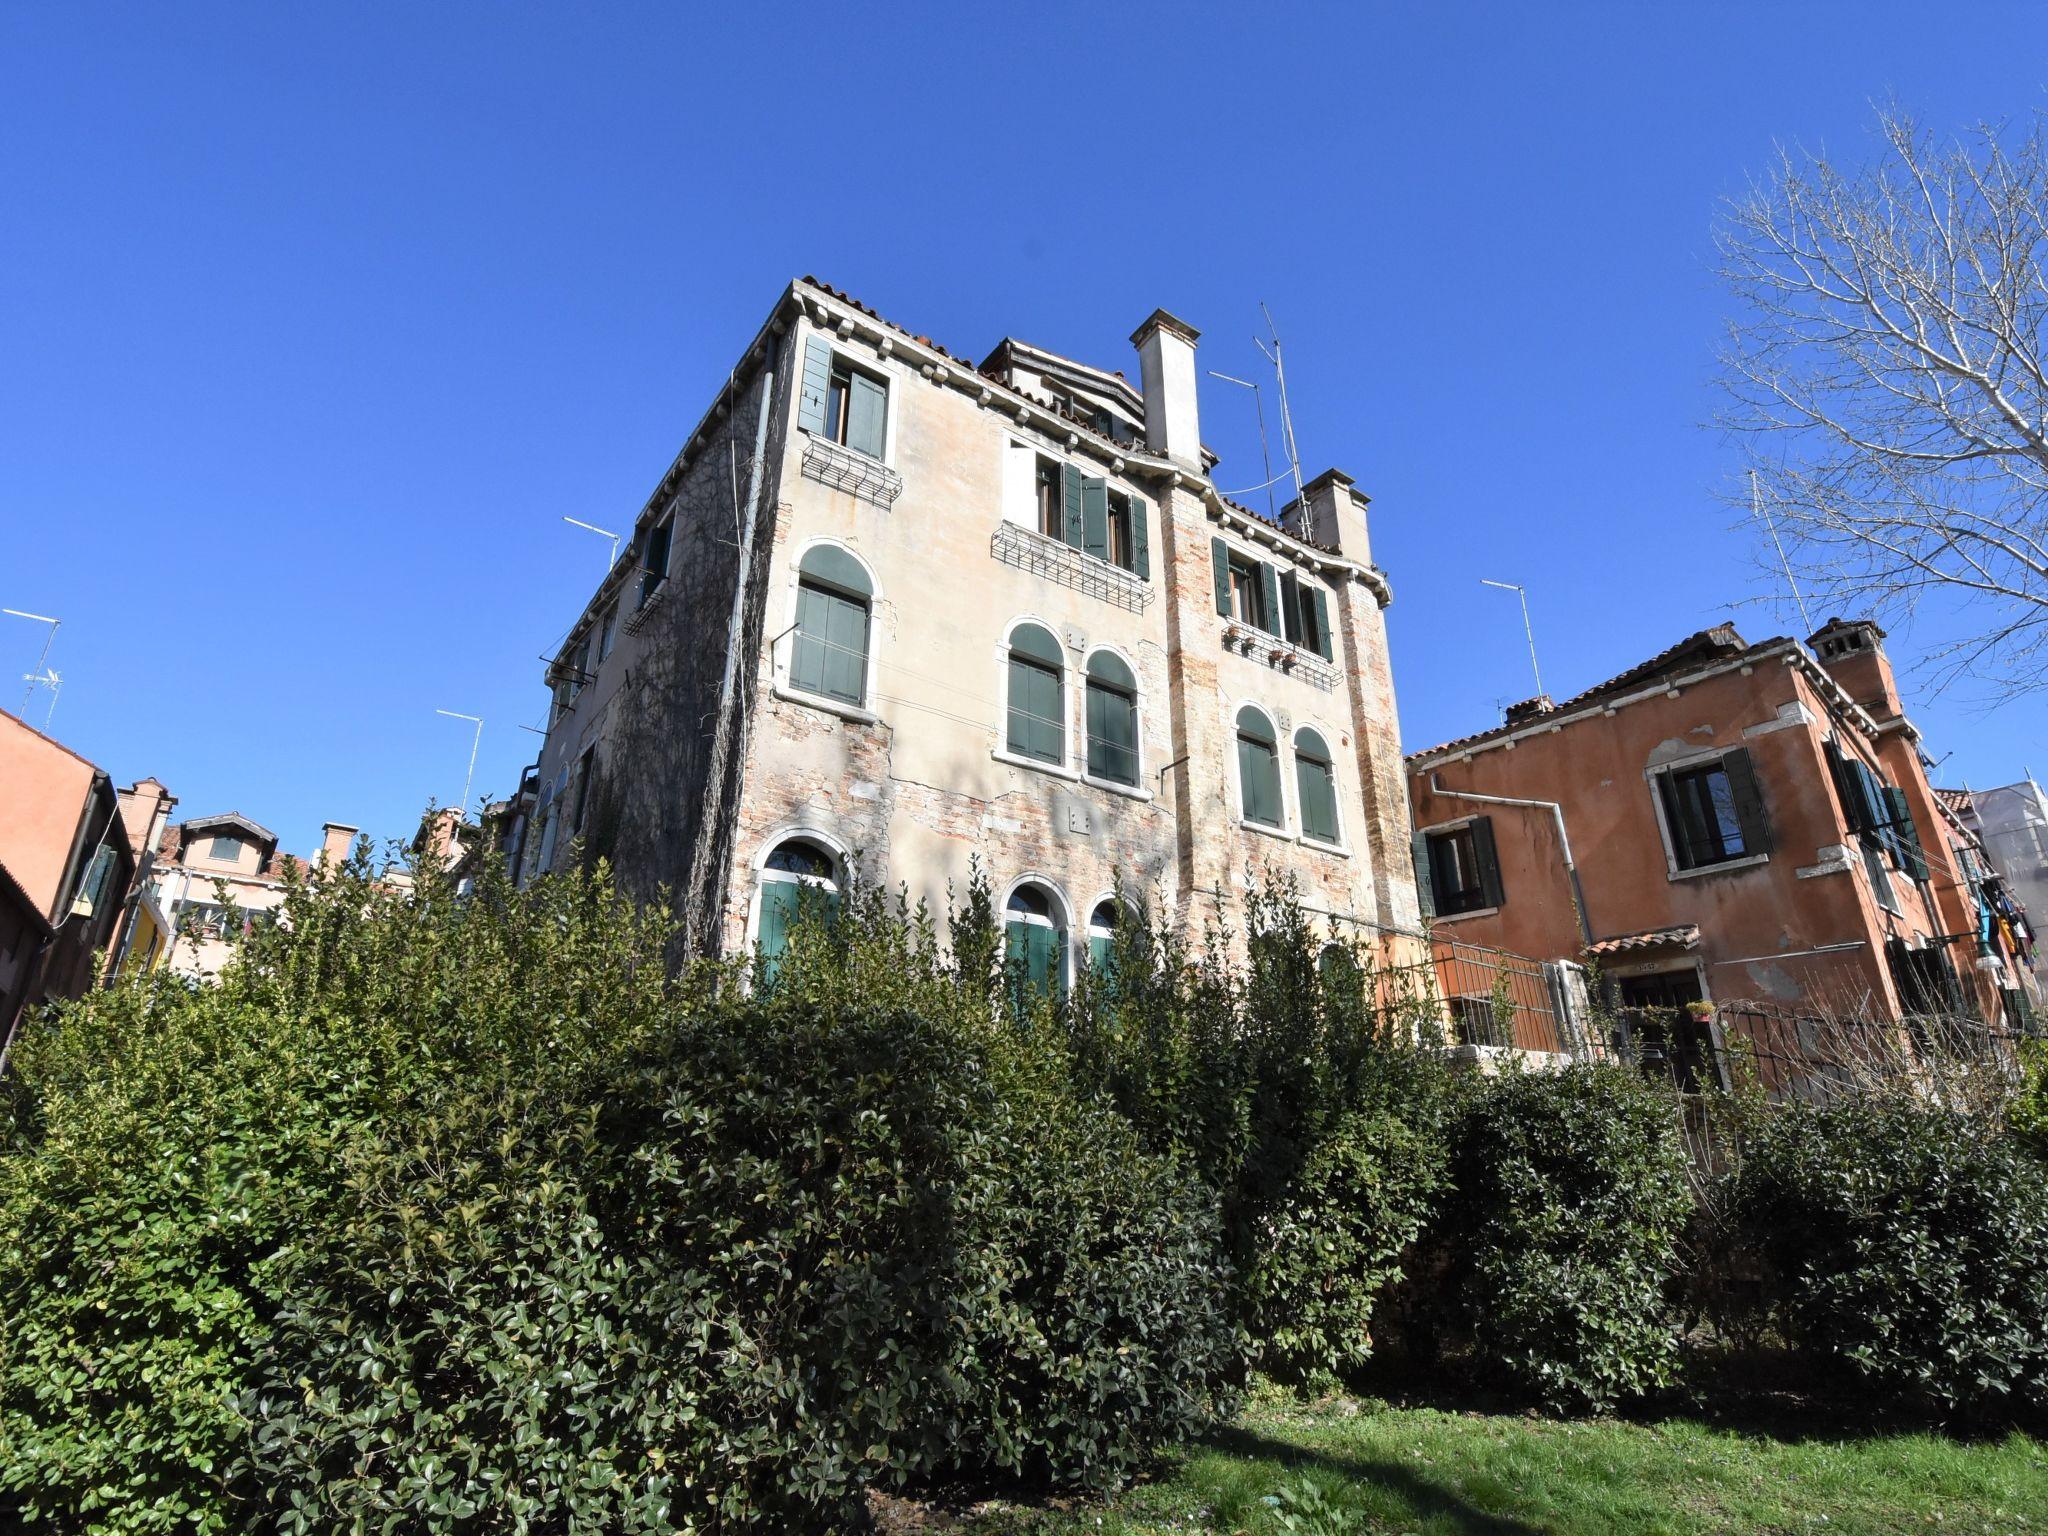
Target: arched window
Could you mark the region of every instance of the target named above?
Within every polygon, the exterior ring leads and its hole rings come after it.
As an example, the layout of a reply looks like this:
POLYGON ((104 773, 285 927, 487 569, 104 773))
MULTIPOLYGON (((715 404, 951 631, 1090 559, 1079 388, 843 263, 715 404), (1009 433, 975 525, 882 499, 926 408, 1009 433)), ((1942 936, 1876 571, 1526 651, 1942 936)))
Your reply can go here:
POLYGON ((1097 652, 1088 662, 1086 688, 1087 770, 1093 777, 1134 787, 1139 783, 1136 682, 1130 668, 1112 652, 1097 652))
POLYGON ((1022 994, 1063 995, 1066 982, 1066 935, 1063 910, 1057 896, 1043 884, 1029 883, 1019 885, 1008 898, 1005 914, 1006 956, 1022 994))
POLYGON ((1091 966, 1099 970, 1107 970, 1113 959, 1116 933, 1120 918, 1118 907, 1113 898, 1099 901, 1090 914, 1088 928, 1088 947, 1091 966))
POLYGON ((1064 742, 1063 653, 1057 640, 1041 626, 1027 623, 1018 625, 1011 634, 1008 655, 1008 706, 1007 749, 1015 755, 1053 764, 1065 764, 1064 742))
POLYGON ((857 706, 865 701, 872 586, 863 567, 849 552, 832 544, 813 545, 800 562, 798 603, 790 679, 791 687, 857 706))
POLYGON ((1242 816, 1244 820, 1264 826, 1278 828, 1283 826, 1284 818, 1276 737, 1270 721, 1258 708, 1247 705, 1238 712, 1236 727, 1242 816))
POLYGON ((757 945, 768 979, 773 979, 802 911, 809 909, 828 922, 837 915, 839 903, 838 863, 830 852, 812 839, 792 837, 777 844, 764 862, 760 876, 761 893, 757 945))
POLYGON ((1328 844, 1338 844, 1340 835, 1333 760, 1324 738, 1315 730, 1304 727, 1296 732, 1294 743, 1301 828, 1304 836, 1328 844))

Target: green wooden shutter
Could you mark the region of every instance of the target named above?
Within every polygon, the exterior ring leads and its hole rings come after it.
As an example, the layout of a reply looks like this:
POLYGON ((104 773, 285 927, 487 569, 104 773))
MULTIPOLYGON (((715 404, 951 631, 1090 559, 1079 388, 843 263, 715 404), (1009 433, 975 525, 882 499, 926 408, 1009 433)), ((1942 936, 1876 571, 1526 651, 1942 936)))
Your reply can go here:
POLYGON ((824 692, 826 644, 830 629, 829 594, 804 584, 800 589, 790 676, 791 687, 817 693, 824 692))
POLYGON ((883 385, 859 373, 852 373, 850 377, 849 412, 846 446, 876 459, 884 456, 887 391, 883 385))
POLYGON ((1140 579, 1149 581, 1151 577, 1148 526, 1149 508, 1143 499, 1133 495, 1129 499, 1135 573, 1140 579))
POLYGON ((1058 929, 1041 924, 1012 921, 1006 927, 1006 956, 1023 996, 1034 992, 1043 997, 1064 992, 1064 967, 1060 963, 1061 934, 1058 929))
POLYGON ((1930 876, 1923 846, 1903 789, 1887 786, 1884 792, 1891 815, 1891 822, 1897 834, 1897 846, 1903 868, 1917 883, 1925 883, 1930 876))
POLYGON ((1137 766, 1135 706, 1129 697, 1116 690, 1091 683, 1086 687, 1086 718, 1088 738, 1088 771, 1094 776, 1129 785, 1137 783, 1137 766))
POLYGON ((816 335, 806 338, 800 383, 798 425, 804 429, 822 435, 826 429, 826 415, 833 355, 830 346, 816 335))
POLYGON ((1434 919, 1436 912, 1433 865, 1431 856, 1429 835, 1419 831, 1413 835, 1411 842, 1411 855, 1412 869, 1421 916, 1426 919, 1434 919))
POLYGON ((1078 468, 1070 464, 1062 464, 1061 469, 1063 509, 1063 536, 1066 543, 1075 548, 1083 547, 1084 508, 1083 503, 1083 478, 1078 468))
POLYGON ((1336 801, 1333 770, 1330 764, 1302 755, 1296 750, 1297 784, 1301 808, 1303 834, 1328 843, 1336 843, 1338 835, 1336 801))
POLYGON ((1107 560, 1109 555, 1108 538, 1108 489, 1106 480, 1089 478, 1081 481, 1082 505, 1082 547, 1086 553, 1107 560))
POLYGON ((1480 878, 1484 905, 1493 909, 1504 905, 1504 893, 1496 845, 1490 817, 1479 817, 1471 823, 1472 840, 1480 878))
POLYGON ((1277 636, 1282 633, 1280 614, 1279 587, 1275 568, 1268 564, 1261 563, 1259 567, 1265 608, 1265 622, 1262 627, 1269 633, 1277 636))
POLYGON ((868 612, 865 604, 837 594, 827 594, 829 606, 825 673, 825 692, 846 702, 858 705, 864 701, 865 670, 868 633, 868 612))
POLYGON ((1090 967, 1096 971, 1107 975, 1112 967, 1114 952, 1114 939, 1108 936, 1091 934, 1089 941, 1090 967))
POLYGON ((1281 572, 1279 579, 1279 597, 1280 631, 1290 643, 1301 643, 1300 607, 1301 601, 1301 590, 1295 573, 1291 570, 1281 572))
POLYGON ((1329 622, 1326 593, 1318 586, 1306 589, 1313 602, 1317 652, 1325 660, 1334 660, 1332 638, 1329 622))
POLYGON ((1238 743, 1244 819, 1276 828, 1283 824, 1276 748, 1241 736, 1238 743))
POLYGON ((1728 753, 1721 761, 1729 780, 1732 798, 1743 840, 1745 854, 1768 854, 1772 848, 1772 839, 1767 816, 1750 753, 1747 749, 1739 748, 1728 753))
POLYGON ((1013 654, 1009 666, 1009 721, 1008 746, 1012 752, 1041 761, 1059 763, 1064 759, 1060 677, 1055 671, 1013 654))
POLYGON ((799 886, 794 882, 775 880, 762 884, 757 948, 763 964, 765 978, 772 982, 778 973, 789 943, 789 933, 795 922, 799 897, 799 886))
POLYGON ((1216 609, 1219 615, 1229 618, 1232 613, 1228 547, 1221 538, 1212 538, 1212 555, 1216 609))

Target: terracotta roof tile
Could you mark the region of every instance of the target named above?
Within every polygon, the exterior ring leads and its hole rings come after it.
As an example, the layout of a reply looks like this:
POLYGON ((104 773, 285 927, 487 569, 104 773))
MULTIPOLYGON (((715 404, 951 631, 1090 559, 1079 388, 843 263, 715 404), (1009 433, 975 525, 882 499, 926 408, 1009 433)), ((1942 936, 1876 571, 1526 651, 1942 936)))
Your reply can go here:
POLYGON ((1695 949, 1702 934, 1697 924, 1686 924, 1644 931, 1596 941, 1589 946, 1589 952, 1597 956, 1635 953, 1661 949, 1695 949))

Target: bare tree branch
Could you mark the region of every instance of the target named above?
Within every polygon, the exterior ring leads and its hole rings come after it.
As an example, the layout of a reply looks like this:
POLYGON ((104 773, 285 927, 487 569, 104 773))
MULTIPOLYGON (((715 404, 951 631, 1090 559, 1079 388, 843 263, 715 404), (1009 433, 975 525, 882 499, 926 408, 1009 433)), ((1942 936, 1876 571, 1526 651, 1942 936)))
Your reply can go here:
POLYGON ((1744 441, 1760 490, 1803 580, 1822 601, 1897 618, 1935 594, 1975 619, 1974 629, 1935 651, 1945 683, 1968 679, 2010 697, 2048 689, 2048 216, 2048 140, 2038 117, 2021 136, 1987 124, 1957 142, 1940 143, 1895 107, 1879 114, 1886 155, 1875 165, 1845 172, 1823 156, 1780 150, 1767 179, 1727 206, 1716 236, 1724 274, 1742 306, 1722 351, 1729 404, 1721 419, 1744 441))

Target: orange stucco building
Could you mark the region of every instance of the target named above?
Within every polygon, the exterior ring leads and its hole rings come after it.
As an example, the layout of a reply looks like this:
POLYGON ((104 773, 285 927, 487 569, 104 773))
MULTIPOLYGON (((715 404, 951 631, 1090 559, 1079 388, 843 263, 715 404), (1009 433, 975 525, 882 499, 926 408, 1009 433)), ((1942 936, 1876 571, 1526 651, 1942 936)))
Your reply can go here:
POLYGON ((1994 1021, 2014 1011, 2017 982, 2009 958, 1982 944, 1976 894, 1953 851, 1875 624, 1834 620, 1803 645, 1787 637, 1749 644, 1728 624, 1707 630, 1562 704, 1539 698, 1509 709, 1504 725, 1408 757, 1418 873, 1437 932, 1543 959, 1592 957, 1615 1004, 1645 1008, 1745 1001, 1874 1021, 1961 1007, 1994 1021))

